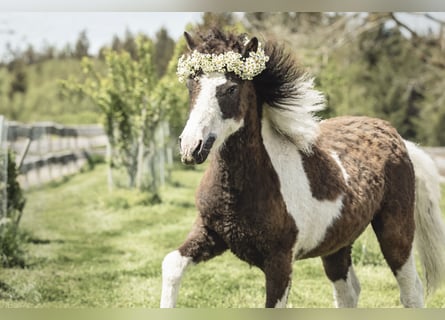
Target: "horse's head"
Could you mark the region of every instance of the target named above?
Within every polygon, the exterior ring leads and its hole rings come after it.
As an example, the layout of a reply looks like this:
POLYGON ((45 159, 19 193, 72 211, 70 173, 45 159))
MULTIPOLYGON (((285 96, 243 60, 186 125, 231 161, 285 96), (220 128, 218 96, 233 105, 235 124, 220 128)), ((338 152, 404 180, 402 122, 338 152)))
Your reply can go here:
POLYGON ((268 60, 255 37, 247 42, 240 37, 228 38, 220 33, 206 39, 201 44, 197 44, 188 33, 184 33, 191 53, 180 58, 178 66, 178 75, 181 80, 186 82, 190 96, 190 115, 180 138, 180 148, 183 164, 200 164, 206 160, 211 150, 219 148, 229 136, 239 130, 243 125, 248 106, 252 99, 253 85, 251 79, 265 68, 265 62, 268 60))

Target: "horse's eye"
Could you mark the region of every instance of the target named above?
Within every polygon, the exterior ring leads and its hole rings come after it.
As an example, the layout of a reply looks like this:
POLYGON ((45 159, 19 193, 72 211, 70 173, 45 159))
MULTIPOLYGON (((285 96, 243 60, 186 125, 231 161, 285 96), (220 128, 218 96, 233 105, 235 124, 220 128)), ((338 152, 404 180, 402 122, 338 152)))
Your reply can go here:
POLYGON ((233 94, 235 93, 237 89, 237 85, 233 85, 231 86, 226 90, 226 94, 233 94))

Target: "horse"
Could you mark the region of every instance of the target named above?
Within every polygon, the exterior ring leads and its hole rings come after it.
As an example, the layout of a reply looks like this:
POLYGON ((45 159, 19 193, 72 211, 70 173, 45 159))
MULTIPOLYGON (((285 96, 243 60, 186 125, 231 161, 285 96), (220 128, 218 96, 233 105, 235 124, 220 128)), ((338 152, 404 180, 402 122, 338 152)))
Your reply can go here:
POLYGON ((343 116, 320 121, 316 113, 324 108, 324 95, 314 88, 313 80, 298 64, 291 51, 276 41, 267 41, 263 47, 258 39, 213 29, 206 34, 184 34, 190 52, 182 57, 178 64, 178 77, 186 83, 190 97, 190 114, 178 142, 183 164, 201 165, 210 155, 210 160, 196 193, 197 218, 183 244, 166 255, 162 262, 162 280, 161 307, 175 307, 182 275, 189 266, 206 261, 229 250, 245 262, 262 270, 265 276, 266 307, 285 307, 292 279, 293 261, 321 256, 324 272, 333 285, 335 307, 357 307, 360 285, 352 265, 351 250, 353 243, 370 223, 377 237, 383 256, 399 284, 401 304, 406 307, 424 307, 424 289, 416 269, 413 254, 414 238, 423 268, 428 293, 433 292, 445 278, 445 229, 439 206, 440 190, 437 171, 430 157, 414 143, 404 140, 387 121, 361 116, 343 116))

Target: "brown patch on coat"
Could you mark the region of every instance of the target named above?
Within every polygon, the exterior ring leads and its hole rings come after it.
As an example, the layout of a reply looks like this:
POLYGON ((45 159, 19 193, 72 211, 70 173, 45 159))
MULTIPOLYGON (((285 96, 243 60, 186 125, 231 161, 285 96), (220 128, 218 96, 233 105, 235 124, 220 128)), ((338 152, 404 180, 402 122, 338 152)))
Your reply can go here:
POLYGON ((253 90, 246 89, 245 91, 244 87, 251 85, 246 83, 245 81, 241 81, 238 77, 230 75, 226 75, 227 79, 227 82, 221 85, 216 88, 216 95, 223 119, 233 119, 239 121, 243 119, 247 113, 248 108, 255 109, 255 106, 251 103, 257 101, 253 90), (230 89, 233 88, 233 91, 230 89))
POLYGON ((198 80, 191 79, 187 79, 186 85, 189 91, 189 102, 190 110, 195 106, 196 100, 200 91, 201 91, 201 86, 198 80))
POLYGON ((320 201, 324 200, 333 201, 337 199, 346 189, 345 182, 341 170, 335 161, 326 151, 314 146, 310 155, 301 152, 304 169, 309 181, 311 190, 313 197, 320 201))
POLYGON ((240 93, 242 84, 241 81, 233 79, 228 79, 228 81, 221 85, 216 88, 216 95, 223 119, 231 119, 231 118, 239 120, 243 115, 242 111, 240 107, 240 93))
POLYGON ((352 262, 351 259, 351 246, 349 246, 339 250, 331 255, 325 256, 322 259, 324 269, 327 276, 330 281, 334 282, 341 279, 346 280, 349 268, 352 262))
POLYGON ((222 253, 227 249, 227 245, 214 231, 209 229, 203 224, 202 219, 198 216, 187 238, 183 244, 178 249, 181 255, 184 256, 193 257, 193 261, 196 263, 208 260, 222 253))
POLYGON ((376 215, 372 222, 372 226, 376 234, 380 244, 383 255, 391 268, 394 275, 403 266, 409 257, 411 250, 414 237, 415 224, 412 212, 414 204, 412 200, 415 196, 414 191, 411 187, 414 179, 414 173, 407 170, 408 164, 403 162, 398 163, 391 163, 386 166, 385 171, 386 176, 390 178, 389 180, 391 185, 387 189, 387 193, 380 210, 376 215))
MULTIPOLYGON (((409 256, 411 249, 414 230, 413 218, 415 181, 413 169, 404 142, 394 128, 385 121, 366 117, 339 117, 324 121, 320 125, 320 135, 315 145, 315 152, 313 156, 307 158, 304 162, 320 161, 317 150, 331 151, 337 153, 341 162, 349 177, 346 184, 338 184, 338 190, 343 193, 343 205, 342 214, 327 231, 325 238, 319 246, 310 252, 303 254, 301 257, 328 256, 349 245, 363 232, 368 224, 372 221, 384 255, 392 270, 400 268, 409 256)), ((308 174, 311 186, 328 183, 322 174, 308 174)), ((328 198, 328 192, 314 189, 315 196, 328 198)), ((330 174, 338 178, 339 174, 330 174)))

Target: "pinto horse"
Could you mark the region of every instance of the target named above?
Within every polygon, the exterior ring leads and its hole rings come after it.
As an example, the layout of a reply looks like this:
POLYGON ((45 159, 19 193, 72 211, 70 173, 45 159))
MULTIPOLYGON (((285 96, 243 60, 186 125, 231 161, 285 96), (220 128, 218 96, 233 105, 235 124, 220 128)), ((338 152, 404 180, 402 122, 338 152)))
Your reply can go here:
MULTIPOLYGON (((396 278, 400 289, 400 301, 406 307, 422 307, 424 303, 424 290, 416 270, 413 255, 414 237, 423 267, 428 292, 435 290, 445 277, 445 229, 439 206, 440 191, 437 172, 431 159, 415 145, 402 139, 390 124, 382 120, 365 117, 339 117, 321 121, 313 114, 323 108, 323 95, 314 89, 312 81, 297 65, 291 53, 275 42, 267 42, 264 48, 268 60, 264 70, 250 79, 244 79, 233 72, 198 72, 187 79, 191 106, 189 118, 180 137, 180 150, 184 164, 201 164, 211 152, 210 163, 197 190, 196 205, 199 212, 191 232, 180 247, 165 256, 162 265, 162 288, 161 307, 175 307, 182 274, 191 265, 208 260, 230 249, 236 256, 264 271, 266 284, 266 307, 285 307, 291 283, 293 261, 313 257, 321 257, 326 275, 333 284, 335 307, 356 307, 361 287, 351 264, 351 246, 370 223, 377 237, 384 257, 396 278)), ((239 53, 243 60, 258 49, 259 43, 256 37, 247 42, 244 36, 224 33, 216 29, 194 38, 185 32, 189 49, 197 53, 218 55, 228 52, 239 53)))

